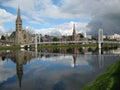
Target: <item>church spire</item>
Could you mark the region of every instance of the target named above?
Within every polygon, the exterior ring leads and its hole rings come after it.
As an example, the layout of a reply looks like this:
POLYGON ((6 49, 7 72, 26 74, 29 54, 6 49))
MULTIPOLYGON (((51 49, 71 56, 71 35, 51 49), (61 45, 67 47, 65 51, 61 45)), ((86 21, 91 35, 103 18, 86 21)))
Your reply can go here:
POLYGON ((20 11, 20 7, 18 7, 18 9, 17 20, 21 20, 20 11))
POLYGON ((75 25, 74 23, 73 25, 73 35, 75 35, 76 34, 75 25))
POLYGON ((21 31, 22 29, 22 21, 20 13, 20 8, 18 6, 18 12, 16 22, 16 31, 21 31))

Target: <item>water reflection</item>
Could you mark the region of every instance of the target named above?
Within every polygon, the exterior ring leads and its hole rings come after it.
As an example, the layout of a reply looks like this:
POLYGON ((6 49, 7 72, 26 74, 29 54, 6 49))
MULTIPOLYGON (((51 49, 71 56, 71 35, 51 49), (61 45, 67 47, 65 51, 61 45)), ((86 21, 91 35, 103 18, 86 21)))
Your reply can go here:
MULTIPOLYGON (((25 90, 26 88, 29 90, 60 90, 58 89, 67 90, 80 90, 84 86, 91 81, 98 75, 102 73, 107 67, 109 65, 114 62, 117 58, 119 58, 119 54, 117 54, 118 56, 117 56, 113 54, 110 57, 107 51, 107 54, 106 52, 101 50, 97 51, 96 48, 82 47, 84 48, 71 48, 65 49, 67 48, 55 49, 46 49, 34 51, 0 51, 0 55, 2 62, 4 61, 8 61, 8 63, 6 63, 7 68, 9 68, 9 64, 11 61, 15 63, 16 67, 16 72, 19 84, 17 83, 21 89, 25 90)), ((0 90, 7 90, 11 88, 12 90, 16 90, 18 89, 16 84, 13 84, 13 82, 9 84, 8 82, 13 81, 16 83, 18 81, 10 80, 12 79, 7 79, 6 82, 0 82, 0 90), (5 87, 4 84, 8 86, 5 87), (12 84, 11 85, 11 86, 8 85, 12 84)), ((14 77, 16 76, 11 76, 14 77)), ((1 79, 1 75, 0 77, 1 79)))
POLYGON ((3 61, 7 59, 8 61, 9 59, 15 63, 16 63, 16 73, 18 77, 19 82, 19 86, 21 89, 21 85, 23 73, 23 65, 28 64, 26 63, 30 62, 31 59, 35 57, 34 54, 30 53, 26 51, 22 51, 24 50, 20 51, 10 51, 12 52, 8 51, 0 51, 1 60, 3 61))
POLYGON ((99 56, 98 54, 99 60, 99 68, 103 68, 104 64, 104 59, 103 54, 101 50, 101 47, 99 50, 99 56))

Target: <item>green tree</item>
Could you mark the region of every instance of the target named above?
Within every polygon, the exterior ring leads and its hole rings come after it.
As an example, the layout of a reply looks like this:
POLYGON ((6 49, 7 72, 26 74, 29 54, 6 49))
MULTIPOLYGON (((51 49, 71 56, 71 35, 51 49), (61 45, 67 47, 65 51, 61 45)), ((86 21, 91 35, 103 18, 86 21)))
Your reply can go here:
POLYGON ((5 36, 3 34, 1 37, 1 40, 6 40, 5 36))
POLYGON ((56 36, 55 38, 54 36, 53 41, 59 41, 59 40, 56 36))
POLYGON ((80 38, 84 38, 84 35, 82 34, 80 34, 80 38))
POLYGON ((42 36, 40 39, 41 42, 43 42, 42 36))

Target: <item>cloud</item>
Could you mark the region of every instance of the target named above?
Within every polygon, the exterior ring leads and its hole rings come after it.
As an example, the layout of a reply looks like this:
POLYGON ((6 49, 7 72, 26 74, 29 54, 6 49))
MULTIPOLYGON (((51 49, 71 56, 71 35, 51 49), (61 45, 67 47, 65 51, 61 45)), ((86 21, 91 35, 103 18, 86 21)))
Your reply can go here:
POLYGON ((8 80, 6 79, 13 77, 16 73, 15 69, 14 71, 13 68, 9 68, 5 67, 5 62, 1 61, 0 62, 0 83, 6 81, 8 80))
POLYGON ((15 20, 15 16, 5 10, 0 8, 0 32, 1 34, 5 32, 4 24, 5 25, 7 23, 15 20))
MULTIPOLYGON (((65 19, 63 20, 70 19, 78 19, 78 21, 81 19, 89 19, 90 21, 87 27, 85 27, 90 29, 89 32, 91 34, 97 34, 97 32, 99 28, 103 28, 105 34, 120 33, 120 4, 119 6, 120 0, 74 0, 74 2, 72 2, 69 0, 60 0, 59 2, 54 0, 23 0, 25 1, 19 0, 7 0, 5 1, 1 1, 1 5, 13 8, 13 9, 17 9, 18 5, 20 5, 21 10, 24 15, 23 16, 25 20, 30 21, 27 23, 32 24, 40 25, 43 24, 49 23, 51 22, 46 20, 47 18, 56 19, 65 19)), ((48 29, 48 30, 50 30, 45 32, 49 32, 52 30, 54 30, 56 33, 56 28, 52 28, 52 27, 48 29)), ((61 30, 57 28, 57 32, 58 30, 60 34, 61 32, 61 30)), ((64 32, 63 32, 64 34, 66 30, 67 31, 69 30, 65 28, 64 32)), ((47 29, 41 29, 42 30, 40 31, 45 30, 47 29)), ((66 23, 65 21, 64 23, 66 23)), ((68 31, 67 33, 69 33, 68 31)))
MULTIPOLYGON (((66 1, 68 1, 66 0, 65 1, 63 4, 62 1, 62 0, 58 2, 61 3, 62 3, 62 6, 60 7, 52 2, 52 0, 30 0, 32 1, 26 0, 23 1, 19 0, 20 1, 16 0, 11 0, 7 1, 3 1, 1 4, 4 6, 10 7, 16 9, 17 9, 18 5, 20 6, 21 10, 24 14, 24 15, 28 17, 31 22, 36 21, 43 22, 44 20, 44 18, 52 18, 57 19, 62 18, 60 19, 73 18, 82 18, 79 16, 83 16, 83 13, 81 13, 79 8, 74 10, 72 9, 77 7, 73 7, 71 6, 70 8, 68 4, 72 5, 69 2, 67 5, 66 1), (69 12, 70 11, 72 12, 69 12)), ((75 0, 75 5, 79 5, 78 1, 80 0, 75 0)), ((71 3, 73 3, 72 1, 71 3)))
POLYGON ((89 28, 92 30, 88 33, 96 35, 98 31, 99 28, 103 28, 105 36, 107 34, 112 34, 116 33, 120 34, 120 14, 119 10, 120 12, 120 7, 119 5, 120 1, 118 0, 113 0, 115 1, 111 0, 105 0, 107 1, 101 0, 96 0, 96 2, 91 5, 95 6, 90 8, 92 10, 91 13, 92 11, 91 15, 92 13, 92 18, 89 24, 88 23, 88 28, 89 28), (94 8, 96 9, 93 9, 94 8))
MULTIPOLYGON (((51 28, 47 28, 37 29, 31 29, 33 30, 37 33, 39 33, 43 35, 47 35, 56 36, 68 35, 72 35, 73 29, 72 30, 73 26, 73 22, 68 22, 70 23, 65 23, 57 25, 51 28)), ((89 25, 86 23, 74 22, 76 25, 76 33, 87 32, 90 30, 85 26, 89 25)))
POLYGON ((1 24, 0 26, 0 34, 3 34, 4 32, 4 28, 1 24))

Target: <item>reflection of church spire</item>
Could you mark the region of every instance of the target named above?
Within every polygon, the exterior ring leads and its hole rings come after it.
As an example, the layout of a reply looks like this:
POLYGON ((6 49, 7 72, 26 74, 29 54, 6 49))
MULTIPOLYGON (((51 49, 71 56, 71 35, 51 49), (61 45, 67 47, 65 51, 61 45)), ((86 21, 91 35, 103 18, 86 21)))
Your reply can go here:
POLYGON ((73 56, 73 60, 72 67, 75 68, 76 66, 76 56, 73 56))
POLYGON ((22 77, 23 73, 23 65, 21 64, 19 65, 18 63, 16 67, 17 67, 17 73, 19 81, 19 87, 21 88, 22 77))

